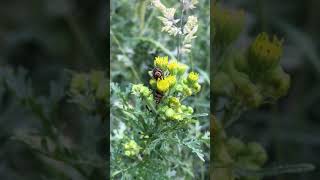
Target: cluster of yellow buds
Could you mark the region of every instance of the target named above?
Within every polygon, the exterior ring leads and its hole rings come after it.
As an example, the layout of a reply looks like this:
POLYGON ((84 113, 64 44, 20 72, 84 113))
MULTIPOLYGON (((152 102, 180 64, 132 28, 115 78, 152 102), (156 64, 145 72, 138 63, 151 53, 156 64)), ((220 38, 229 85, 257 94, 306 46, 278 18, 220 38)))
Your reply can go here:
POLYGON ((192 107, 188 106, 182 105, 180 101, 177 97, 171 97, 169 98, 168 99, 168 103, 160 108, 160 112, 164 115, 163 118, 169 120, 176 120, 180 121, 185 119, 189 119, 189 117, 187 117, 192 115, 194 111, 192 107))
POLYGON ((133 140, 131 140, 123 144, 124 152, 125 155, 130 157, 139 154, 141 147, 133 140))
POLYGON ((104 72, 102 71, 94 70, 89 73, 74 73, 71 80, 70 88, 70 92, 74 95, 81 95, 86 93, 87 92, 93 92, 95 93, 95 97, 100 100, 106 100, 107 97, 108 87, 107 79, 104 72))
POLYGON ((279 62, 282 55, 282 46, 283 40, 279 40, 276 36, 273 36, 272 41, 271 39, 268 35, 267 33, 260 33, 251 45, 248 52, 248 59, 250 64, 256 72, 269 70, 271 68, 277 65, 279 62))
POLYGON ((222 70, 213 77, 213 84, 215 84, 213 91, 214 94, 223 96, 236 97, 246 105, 250 107, 257 107, 268 100, 275 100, 287 93, 290 85, 290 76, 286 73, 283 70, 279 63, 282 53, 282 42, 275 37, 274 37, 272 41, 266 33, 260 33, 250 46, 246 54, 232 52, 230 55, 226 57, 226 61, 224 62, 222 70))
POLYGON ((150 83, 151 87, 155 88, 161 93, 165 93, 170 89, 183 93, 185 96, 189 96, 200 91, 201 87, 201 86, 198 82, 199 78, 199 74, 194 72, 190 72, 185 78, 184 74, 188 68, 188 66, 182 63, 180 63, 175 60, 168 61, 168 57, 156 57, 154 61, 154 64, 156 68, 160 68, 161 73, 163 74, 163 78, 156 79, 153 77, 150 81, 150 83))
POLYGON ((154 61, 154 65, 155 67, 159 67, 164 70, 167 68, 168 62, 168 56, 163 57, 157 56, 154 61))
POLYGON ((152 91, 147 87, 142 84, 135 84, 131 86, 133 87, 132 88, 131 90, 132 94, 133 94, 140 97, 145 98, 149 101, 152 101, 153 100, 152 91))
POLYGON ((227 140, 226 145, 227 150, 232 159, 234 163, 240 165, 245 168, 251 170, 259 170, 264 165, 268 158, 267 154, 264 148, 259 144, 255 142, 244 143, 244 142, 237 138, 232 137, 227 140))
POLYGON ((175 75, 181 76, 182 75, 185 73, 188 67, 188 66, 182 63, 179 63, 175 60, 171 60, 173 61, 170 61, 167 67, 170 73, 170 74, 175 75))
POLYGON ((181 104, 181 99, 185 97, 190 96, 195 93, 197 93, 201 90, 201 86, 198 81, 199 81, 199 74, 195 72, 186 73, 188 66, 175 60, 171 60, 169 61, 168 57, 156 57, 154 61, 155 69, 156 70, 150 71, 151 78, 149 82, 155 93, 155 97, 160 97, 162 103, 160 103, 159 108, 162 115, 163 119, 172 120, 181 120, 185 119, 188 115, 192 115, 194 109, 181 104), (161 74, 161 77, 158 75, 161 74))

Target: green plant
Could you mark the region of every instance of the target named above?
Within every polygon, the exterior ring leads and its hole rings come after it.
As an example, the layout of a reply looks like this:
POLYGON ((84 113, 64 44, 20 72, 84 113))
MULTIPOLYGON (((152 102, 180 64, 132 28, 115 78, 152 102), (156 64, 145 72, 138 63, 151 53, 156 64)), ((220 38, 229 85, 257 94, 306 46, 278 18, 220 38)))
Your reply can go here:
POLYGON ((240 138, 229 137, 227 133, 228 128, 238 121, 243 113, 266 104, 276 103, 279 98, 286 95, 290 85, 290 76, 283 69, 280 64, 283 48, 283 40, 279 40, 276 36, 271 37, 266 33, 260 33, 251 43, 248 48, 244 50, 235 48, 234 43, 240 35, 244 27, 245 14, 241 11, 225 9, 221 6, 214 4, 213 22, 214 32, 213 43, 213 52, 214 61, 211 75, 213 84, 212 88, 213 106, 213 115, 211 121, 213 128, 211 132, 214 138, 211 139, 213 146, 211 150, 211 176, 218 179, 260 179, 265 176, 273 176, 284 173, 296 173, 313 170, 315 168, 310 164, 304 164, 290 165, 268 168, 263 167, 268 159, 267 154, 263 146, 255 142, 244 143, 240 138))
POLYGON ((13 155, 13 161, 8 161, 19 168, 20 165, 16 165, 16 159, 23 158, 18 152, 28 153, 28 157, 36 168, 37 172, 30 173, 34 179, 100 179, 106 177, 108 172, 105 171, 107 164, 105 160, 105 152, 106 148, 102 148, 107 140, 105 133, 106 129, 103 122, 106 117, 106 107, 108 92, 108 86, 104 71, 93 71, 89 73, 63 73, 59 74, 57 80, 50 82, 50 87, 47 95, 39 94, 34 87, 27 71, 23 68, 13 68, 9 66, 0 66, 0 88, 1 86, 0 100, 8 105, 5 107, 1 107, 1 122, 7 124, 11 121, 18 122, 19 126, 6 126, 6 130, 2 132, 3 142, 5 142, 3 148, 11 151, 9 157, 13 155), (75 129, 65 130, 66 124, 73 124, 75 129), (76 138, 69 134, 71 131, 75 131, 76 138))
MULTIPOLYGON (((195 34, 198 29, 198 18, 195 16, 187 16, 187 13, 194 8, 198 2, 194 0, 190 1, 181 1, 180 5, 181 15, 179 19, 175 19, 176 8, 167 8, 160 0, 153 0, 152 5, 163 14, 159 18, 162 24, 161 30, 168 33, 170 38, 178 45, 173 47, 177 51, 177 55, 173 53, 169 46, 164 46, 155 41, 148 41, 155 45, 168 56, 154 56, 153 67, 148 70, 143 69, 141 74, 132 69, 139 82, 135 84, 129 83, 125 84, 125 90, 120 87, 119 83, 112 82, 111 87, 111 101, 113 105, 111 109, 111 178, 116 179, 166 179, 179 178, 192 179, 199 175, 202 179, 206 178, 204 174, 206 155, 202 149, 209 147, 209 133, 200 120, 208 115, 204 113, 192 104, 192 97, 205 92, 200 84, 204 81, 202 76, 195 72, 194 67, 190 64, 184 63, 191 52, 193 41, 196 37, 195 34), (149 82, 149 85, 145 85, 140 81, 144 75, 150 75, 145 81, 149 82)), ((138 59, 134 61, 141 61, 145 60, 138 59)), ((128 53, 125 57, 129 59, 128 53)), ((145 42, 146 39, 139 39, 145 42)), ((116 37, 113 39, 118 42, 116 37)), ((119 47, 122 45, 117 43, 119 47)), ((191 57, 189 62, 192 62, 191 57)), ((136 58, 140 56, 135 55, 136 58)))

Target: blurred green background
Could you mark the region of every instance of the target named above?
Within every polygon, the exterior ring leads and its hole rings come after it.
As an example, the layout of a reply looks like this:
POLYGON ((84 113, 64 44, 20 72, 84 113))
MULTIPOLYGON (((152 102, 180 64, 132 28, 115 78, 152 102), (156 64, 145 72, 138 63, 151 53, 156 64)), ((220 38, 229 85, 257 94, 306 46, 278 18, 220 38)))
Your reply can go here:
POLYGON ((319 162, 320 135, 319 131, 320 125, 320 113, 319 109, 320 105, 320 69, 319 44, 320 36, 319 32, 320 28, 319 24, 320 12, 320 1, 314 0, 281 0, 283 1, 273 0, 266 1, 262 0, 221 0, 222 3, 232 8, 243 9, 246 13, 246 28, 238 42, 239 47, 247 47, 250 41, 260 32, 266 32, 270 34, 274 34, 284 39, 284 53, 281 64, 291 77, 291 86, 286 97, 281 98, 279 102, 273 105, 265 105, 257 110, 253 110, 242 115, 240 120, 231 128, 227 131, 232 135, 240 138, 246 141, 256 141, 260 142, 267 148, 269 159, 266 166, 307 162, 315 165, 317 170, 307 173, 297 174, 266 178, 264 179, 287 180, 301 180, 316 179, 320 177, 319 162))
MULTIPOLYGON (((27 179, 105 179, 108 173, 107 166, 108 147, 107 138, 107 122, 102 122, 103 118, 99 113, 85 111, 75 103, 72 103, 69 94, 69 82, 72 73, 70 71, 85 73, 95 69, 107 72, 108 63, 106 54, 108 50, 108 1, 98 0, 93 1, 79 0, 30 0, 26 1, 16 0, 1 0, 0 5, 0 176, 0 180, 27 179)), ((107 108, 103 103, 100 107, 107 108)))

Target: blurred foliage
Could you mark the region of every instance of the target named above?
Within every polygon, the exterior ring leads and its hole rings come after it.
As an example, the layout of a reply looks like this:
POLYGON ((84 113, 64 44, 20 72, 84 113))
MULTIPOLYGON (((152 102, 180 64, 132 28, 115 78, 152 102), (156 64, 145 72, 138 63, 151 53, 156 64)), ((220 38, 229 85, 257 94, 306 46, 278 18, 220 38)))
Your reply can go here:
POLYGON ((0 111, 0 179, 104 179, 107 175, 107 157, 108 145, 106 116, 107 112, 106 99, 108 84, 106 77, 106 46, 107 20, 106 13, 107 5, 105 1, 97 1, 91 2, 80 0, 60 1, 39 0, 25 1, 12 0, 14 1, 1 1, 0 10, 0 111), (78 76, 78 72, 88 79, 88 87, 80 92, 74 91, 77 87, 74 79, 78 76), (94 70, 99 69, 103 71, 94 70))
MULTIPOLYGON (((255 110, 251 110, 238 116, 239 120, 232 126, 228 127, 227 131, 229 136, 239 137, 244 141, 257 141, 261 143, 267 152, 269 158, 264 167, 271 167, 255 173, 240 173, 239 175, 245 176, 249 175, 258 176, 267 176, 262 179, 316 179, 320 176, 318 170, 310 172, 290 175, 290 173, 313 169, 309 164, 302 164, 298 166, 288 164, 303 162, 313 163, 315 167, 319 166, 319 157, 317 150, 319 146, 319 142, 317 141, 319 125, 317 120, 319 116, 315 110, 319 108, 319 63, 320 61, 318 53, 319 47, 319 21, 315 19, 320 17, 318 10, 320 4, 316 1, 303 1, 299 0, 285 1, 278 1, 274 0, 268 1, 259 0, 255 1, 243 0, 228 1, 220 1, 225 8, 238 9, 245 11, 246 20, 244 29, 234 43, 233 46, 241 50, 249 46, 258 33, 263 32, 267 32, 283 38, 283 55, 281 59, 281 65, 285 71, 290 75, 291 82, 288 94, 275 104, 266 104, 255 110), (285 166, 279 166, 280 163, 285 166), (276 175, 279 173, 284 175, 276 175)), ((217 49, 213 50, 214 54, 218 54, 217 49)))

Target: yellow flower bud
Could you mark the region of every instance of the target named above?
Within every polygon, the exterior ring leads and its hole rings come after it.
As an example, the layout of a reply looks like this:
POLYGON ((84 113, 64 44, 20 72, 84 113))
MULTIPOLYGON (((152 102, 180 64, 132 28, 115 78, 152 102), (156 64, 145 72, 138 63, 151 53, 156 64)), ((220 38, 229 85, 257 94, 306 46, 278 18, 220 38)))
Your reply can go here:
POLYGON ((195 93, 198 93, 201 89, 201 85, 199 83, 195 83, 193 86, 193 87, 195 91, 195 93))
POLYGON ((175 111, 171 108, 168 108, 165 112, 166 117, 170 119, 174 119, 173 118, 175 114, 175 111))
POLYGON ((124 144, 123 143, 124 151, 125 155, 130 157, 131 156, 137 155, 139 152, 141 148, 134 140, 130 140, 130 141, 124 144))
POLYGON ((169 76, 165 78, 169 83, 171 88, 172 87, 176 84, 176 77, 172 75, 169 75, 169 76))
POLYGON ((177 61, 176 60, 172 60, 172 62, 171 60, 167 66, 168 70, 169 70, 170 74, 175 75, 177 73, 179 65, 177 61))
POLYGON ((154 79, 150 79, 149 83, 151 86, 151 87, 155 88, 157 84, 157 81, 154 79))
POLYGON ((183 75, 186 71, 188 67, 188 66, 182 63, 179 63, 177 69, 177 74, 179 75, 183 75))
POLYGON ((254 68, 255 72, 260 73, 261 71, 265 71, 268 70, 278 64, 283 51, 282 46, 283 41, 278 39, 275 35, 272 40, 267 33, 260 33, 251 45, 249 49, 248 56, 249 54, 249 65, 254 68))
POLYGON ((172 107, 176 108, 180 106, 181 105, 179 99, 175 97, 170 97, 169 100, 170 107, 172 107))
POLYGON ((183 90, 184 95, 189 96, 193 95, 192 94, 192 90, 187 86, 185 86, 184 85, 183 90))
POLYGON ((212 10, 213 10, 213 21, 210 21, 215 24, 213 25, 215 34, 213 37, 214 44, 216 44, 220 46, 226 46, 228 45, 238 38, 239 34, 242 32, 244 25, 245 19, 245 15, 243 11, 239 11, 227 9, 219 6, 215 6, 212 10))
POLYGON ((197 82, 199 78, 199 74, 194 72, 190 72, 188 76, 188 81, 193 84, 193 83, 197 82))

